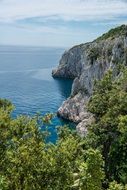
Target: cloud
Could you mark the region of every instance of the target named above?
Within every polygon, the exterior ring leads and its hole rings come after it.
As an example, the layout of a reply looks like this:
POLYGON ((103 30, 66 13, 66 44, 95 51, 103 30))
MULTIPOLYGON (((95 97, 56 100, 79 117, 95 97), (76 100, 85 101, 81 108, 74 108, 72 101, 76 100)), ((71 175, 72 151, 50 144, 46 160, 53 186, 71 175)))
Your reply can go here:
POLYGON ((19 44, 48 45, 52 45, 61 46, 61 44, 67 46, 84 42, 95 38, 112 27, 120 24, 127 23, 127 0, 0 0, 0 43, 7 44, 19 44))
POLYGON ((96 20, 100 21, 105 20, 111 20, 116 19, 119 17, 123 17, 127 16, 127 1, 125 0, 17 0, 2 0, 4 1, 0 1, 0 21, 3 22, 15 22, 18 20, 26 19, 31 18, 41 18, 44 20, 55 20, 60 19, 66 21, 81 21, 96 20))

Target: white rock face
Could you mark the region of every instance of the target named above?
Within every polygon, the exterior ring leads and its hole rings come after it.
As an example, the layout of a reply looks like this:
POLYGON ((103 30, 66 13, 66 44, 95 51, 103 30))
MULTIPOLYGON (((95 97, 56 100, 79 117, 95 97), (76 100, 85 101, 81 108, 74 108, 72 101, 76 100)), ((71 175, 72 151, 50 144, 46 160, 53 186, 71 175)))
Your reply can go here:
POLYGON ((82 65, 81 57, 82 53, 82 49, 80 49, 77 45, 77 49, 76 47, 71 49, 70 51, 64 53, 60 61, 60 63, 57 69, 52 71, 53 76, 56 77, 70 78, 74 78, 81 75, 82 65))
POLYGON ((76 123, 77 123, 81 122, 84 118, 84 116, 85 118, 87 113, 88 116, 87 117, 91 114, 87 112, 86 106, 88 101, 88 97, 83 94, 80 92, 78 93, 72 98, 71 97, 67 99, 67 100, 63 102, 62 106, 58 109, 58 115, 59 115, 64 118, 68 119, 75 122, 76 123))
MULTIPOLYGON (((102 78, 108 69, 112 68, 115 76, 117 75, 118 69, 117 71, 118 64, 127 64, 127 35, 116 35, 116 36, 105 38, 107 39, 100 39, 93 42, 79 45, 72 48, 68 51, 64 53, 60 61, 58 68, 52 72, 53 77, 71 78, 75 80, 74 81, 72 87, 71 95, 61 106, 58 111, 58 115, 66 119, 79 123, 77 127, 78 131, 82 133, 86 133, 86 125, 89 124, 93 117, 91 113, 87 112, 87 104, 92 93, 94 85, 94 81, 102 79, 102 78)), ((125 26, 125 31, 127 28, 127 26, 125 26)))
POLYGON ((87 127, 93 123, 94 123, 95 119, 94 119, 93 115, 86 115, 86 119, 85 117, 76 127, 78 134, 82 137, 84 137, 87 133, 88 132, 87 127))

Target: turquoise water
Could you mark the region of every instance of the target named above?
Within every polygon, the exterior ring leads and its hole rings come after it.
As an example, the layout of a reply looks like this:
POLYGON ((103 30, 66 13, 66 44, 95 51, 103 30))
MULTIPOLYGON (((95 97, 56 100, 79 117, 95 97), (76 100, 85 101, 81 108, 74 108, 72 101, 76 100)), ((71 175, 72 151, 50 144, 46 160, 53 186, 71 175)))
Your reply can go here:
MULTIPOLYGON (((60 58, 65 49, 59 48, 52 48, 32 47, 0 46, 0 98, 6 98, 12 101, 16 108, 13 113, 14 117, 21 114, 33 115, 38 112, 39 112, 43 115, 47 113, 55 113, 61 104, 70 94, 72 84, 72 80, 53 79, 51 75, 51 70, 58 65, 60 58)), ((56 130, 56 126, 65 124, 66 122, 60 119, 56 116, 53 120, 51 126, 49 126, 49 130, 52 134, 49 139, 53 142, 57 139, 56 130)))

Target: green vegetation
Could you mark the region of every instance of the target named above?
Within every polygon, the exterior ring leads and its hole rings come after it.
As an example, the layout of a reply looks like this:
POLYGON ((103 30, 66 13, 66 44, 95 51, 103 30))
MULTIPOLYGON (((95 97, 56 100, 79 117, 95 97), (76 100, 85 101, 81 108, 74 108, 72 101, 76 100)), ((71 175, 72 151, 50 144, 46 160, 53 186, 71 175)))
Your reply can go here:
POLYGON ((89 103, 89 111, 90 111, 95 114, 96 121, 94 125, 89 127, 91 132, 88 134, 94 136, 94 142, 92 142, 92 146, 96 148, 99 148, 104 159, 105 166, 104 166, 106 178, 106 180, 111 181, 115 180, 119 183, 127 184, 127 146, 126 142, 127 134, 127 85, 126 87, 127 81, 127 69, 124 68, 122 74, 121 78, 113 82, 112 77, 113 79, 112 73, 111 71, 107 73, 103 79, 99 82, 97 83, 96 88, 92 97, 89 103))
POLYGON ((66 127, 58 127, 58 140, 56 144, 46 143, 46 138, 49 132, 42 132, 41 128, 52 120, 52 115, 48 114, 44 118, 37 114, 33 117, 20 116, 15 119, 10 116, 13 109, 12 104, 6 100, 0 100, 0 190, 78 190, 127 190, 127 112, 127 69, 124 68, 121 72, 120 78, 114 81, 113 80, 112 72, 110 70, 101 81, 97 82, 93 95, 89 101, 88 108, 95 116, 95 123, 88 127, 88 133, 86 137, 80 138, 75 131, 71 131, 66 127))
POLYGON ((121 35, 126 35, 127 31, 127 26, 126 25, 122 25, 120 26, 115 28, 110 30, 110 31, 104 34, 100 37, 96 39, 96 41, 105 40, 109 38, 113 38, 121 35))
POLYGON ((92 65, 94 61, 96 61, 100 54, 100 50, 96 47, 92 47, 94 48, 91 48, 89 54, 89 58, 91 59, 91 63, 92 65))
POLYGON ((127 190, 127 186, 125 184, 125 186, 121 184, 118 184, 118 183, 114 181, 115 182, 110 183, 109 188, 108 190, 127 190))
POLYGON ((67 128, 59 128, 58 132, 59 134, 59 139, 56 145, 46 143, 47 133, 41 131, 40 128, 49 121, 52 117, 51 115, 47 115, 43 118, 37 115, 32 118, 24 116, 21 116, 15 119, 11 118, 11 112, 13 108, 10 102, 1 99, 0 114, 0 190, 37 190, 41 189, 48 190, 56 190, 75 189, 75 187, 79 189, 94 189, 98 190, 101 189, 101 179, 103 179, 103 169, 102 171, 103 162, 102 157, 99 151, 91 148, 89 149, 85 149, 82 140, 74 133, 76 132, 72 132, 67 128))

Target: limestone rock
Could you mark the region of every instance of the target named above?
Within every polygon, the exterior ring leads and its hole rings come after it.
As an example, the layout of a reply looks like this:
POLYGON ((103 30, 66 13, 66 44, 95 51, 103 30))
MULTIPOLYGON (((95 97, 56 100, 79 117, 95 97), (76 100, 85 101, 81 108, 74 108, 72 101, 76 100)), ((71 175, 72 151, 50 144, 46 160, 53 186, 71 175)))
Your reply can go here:
POLYGON ((95 120, 93 115, 91 113, 87 113, 86 117, 79 123, 76 127, 78 134, 82 137, 86 136, 88 131, 88 126, 92 124, 92 122, 93 124, 95 120))
POLYGON ((81 73, 82 66, 81 57, 81 49, 79 48, 73 48, 67 52, 64 53, 60 61, 60 63, 57 69, 52 71, 52 75, 55 77, 72 78, 72 79, 80 75, 81 73))
POLYGON ((92 42, 84 44, 79 45, 72 48, 64 53, 60 61, 58 68, 52 72, 53 77, 71 78, 75 80, 74 81, 72 87, 71 95, 61 106, 58 111, 58 115, 62 117, 78 123, 82 121, 82 123, 76 128, 84 130, 79 126, 85 126, 85 123, 90 120, 85 120, 87 114, 89 115, 87 111, 87 104, 89 99, 92 94, 95 80, 100 80, 110 67, 113 71, 115 76, 118 74, 117 71, 118 64, 127 64, 127 26, 123 25, 122 26, 112 30, 102 36, 96 40, 92 42))
POLYGON ((58 115, 65 119, 67 119, 76 123, 78 123, 82 121, 86 116, 87 110, 86 105, 87 107, 88 97, 83 95, 83 94, 79 92, 78 94, 71 98, 71 97, 67 99, 67 100, 63 102, 62 106, 58 109, 58 115), (85 109, 86 111, 84 111, 85 109))

